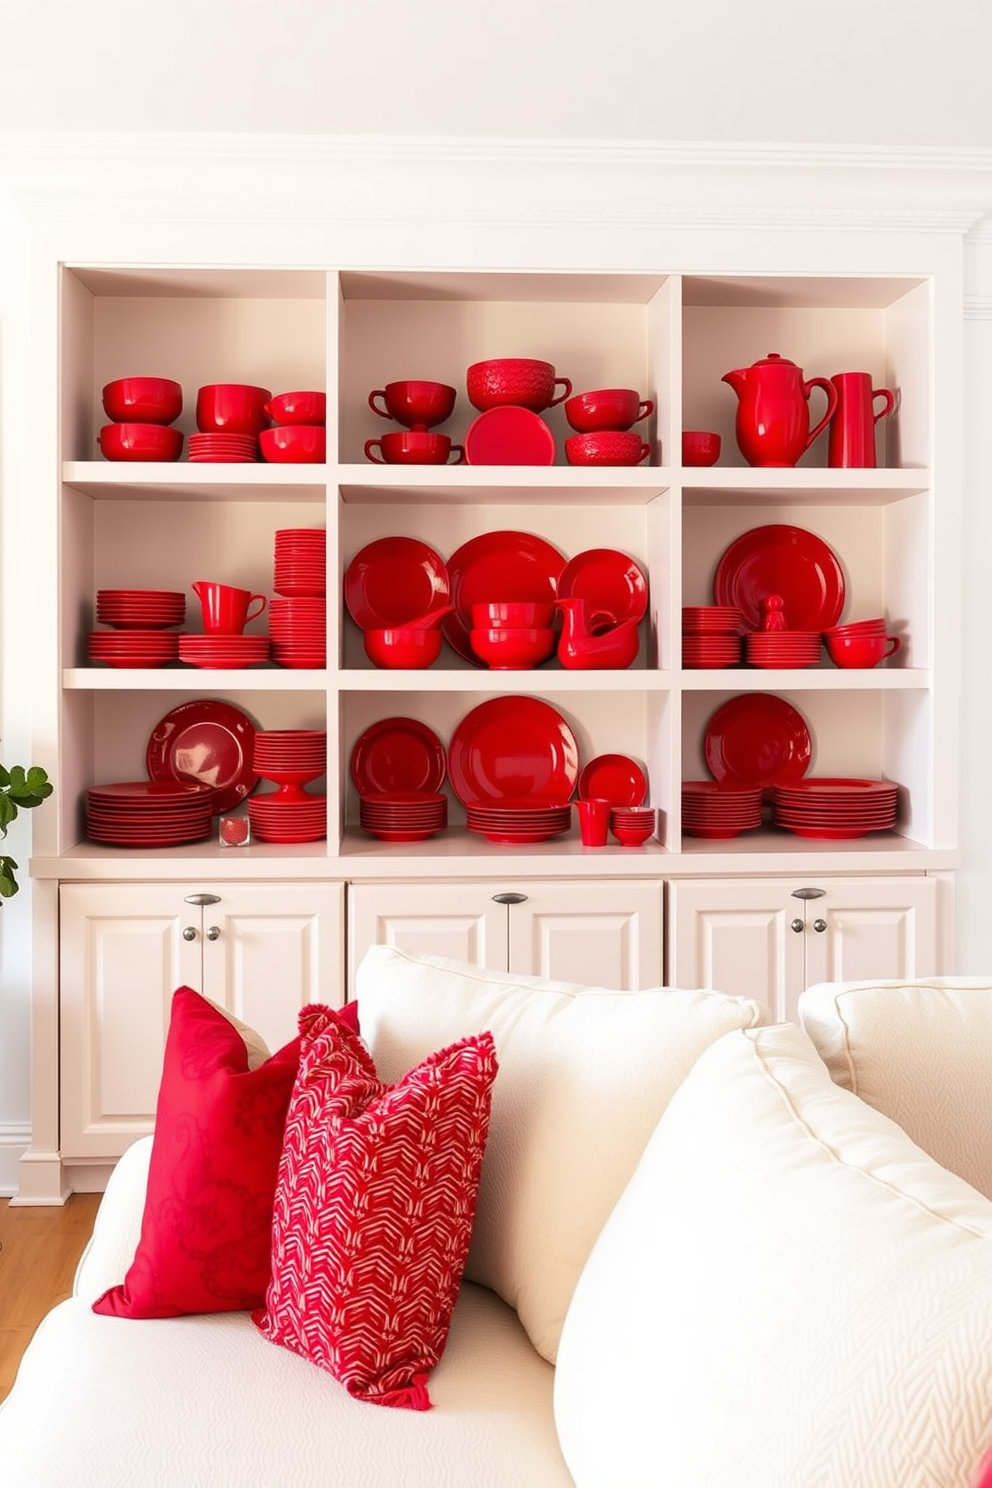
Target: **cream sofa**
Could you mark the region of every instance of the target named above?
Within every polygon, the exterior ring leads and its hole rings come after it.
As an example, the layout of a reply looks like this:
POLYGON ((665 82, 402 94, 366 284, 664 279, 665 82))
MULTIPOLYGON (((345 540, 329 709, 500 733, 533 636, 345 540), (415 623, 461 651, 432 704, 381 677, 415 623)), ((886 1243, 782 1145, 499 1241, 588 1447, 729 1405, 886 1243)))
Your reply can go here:
MULTIPOLYGON (((428 1052, 484 1027, 493 1030, 500 1062, 472 1247, 447 1347, 430 1383, 433 1410, 415 1413, 356 1402, 324 1371, 267 1341, 243 1312, 142 1322, 94 1315, 90 1301, 122 1278, 137 1245, 151 1138, 134 1145, 116 1167, 70 1298, 40 1326, 0 1415, 0 1481, 8 1488, 566 1488, 970 1488, 992 1435, 992 1202, 922 1149, 938 1140, 958 1057, 973 1062, 974 1034, 992 1020, 992 983, 816 987, 803 996, 802 1027, 769 1024, 759 1004, 714 992, 661 989, 629 994, 477 971, 459 963, 376 947, 363 961, 357 989, 362 1029, 383 1079, 395 1080, 428 1052), (921 1099, 900 1105, 901 1126, 886 1115, 886 1068, 921 1099), (902 1127, 921 1111, 915 1143, 902 1127)), ((958 1122, 944 1157, 992 1192, 989 1083, 974 1082, 981 1123, 958 1122)))

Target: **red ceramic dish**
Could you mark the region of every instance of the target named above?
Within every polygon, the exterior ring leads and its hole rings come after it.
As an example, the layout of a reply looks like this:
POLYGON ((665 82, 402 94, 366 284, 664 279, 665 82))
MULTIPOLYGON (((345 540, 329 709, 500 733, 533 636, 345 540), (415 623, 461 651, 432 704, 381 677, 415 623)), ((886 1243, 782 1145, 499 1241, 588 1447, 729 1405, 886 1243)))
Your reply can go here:
POLYGON ((634 466, 639 464, 651 454, 651 446, 636 433, 603 430, 595 433, 576 434, 564 440, 566 461, 571 465, 593 465, 634 466))
POLYGON ((154 728, 146 748, 146 768, 152 781, 178 783, 199 782, 213 789, 213 814, 229 810, 253 790, 258 779, 252 763, 256 726, 249 716, 232 705, 219 700, 205 699, 181 704, 164 716, 154 728))
POLYGON ((200 386, 196 401, 196 424, 200 432, 220 432, 242 434, 257 434, 265 428, 267 419, 266 406, 271 400, 271 391, 254 385, 221 383, 200 386))
POLYGON ((468 367, 466 378, 469 400, 476 409, 483 411, 511 404, 538 413, 563 401, 571 395, 572 385, 568 378, 557 376, 553 364, 541 360, 524 358, 502 358, 475 363, 468 367), (560 386, 562 390, 556 397, 556 389, 560 386))
POLYGON ((559 578, 566 564, 565 556, 550 543, 532 534, 511 530, 500 530, 481 534, 465 542, 449 558, 447 568, 450 585, 450 601, 455 610, 443 622, 444 633, 450 645, 465 659, 478 662, 468 637, 473 625, 473 606, 495 602, 519 601, 546 605, 554 602, 559 578))
POLYGON ((652 400, 642 399, 637 391, 632 389, 613 388, 590 391, 573 396, 564 403, 564 413, 572 429, 584 433, 606 430, 628 430, 637 422, 652 415, 655 405, 652 400))
POLYGON ((648 787, 647 778, 641 766, 634 760, 621 754, 605 754, 593 758, 583 769, 578 779, 579 799, 605 799, 614 807, 638 807, 645 801, 648 787))
POLYGON ((682 432, 682 462, 685 467, 706 467, 714 465, 719 457, 722 445, 721 436, 715 432, 694 430, 682 432))
POLYGON ((301 390, 286 392, 276 395, 265 406, 265 413, 276 425, 307 425, 311 426, 324 425, 326 421, 326 394, 321 391, 301 390))
POLYGON ((400 423, 410 428, 429 429, 445 421, 453 411, 457 395, 454 387, 435 381, 413 379, 390 382, 383 389, 374 389, 368 396, 369 407, 381 417, 400 423))
POLYGON ((449 463, 457 464, 462 463, 465 451, 463 445, 453 445, 449 436, 424 430, 414 429, 391 433, 365 442, 364 451, 367 459, 375 463, 398 464, 447 464, 452 453, 457 457, 449 463))
POLYGON ((171 379, 155 377, 130 377, 113 380, 102 389, 102 403, 108 418, 116 422, 133 422, 169 425, 182 413, 183 395, 181 384, 171 379))
POLYGON ((594 628, 598 622, 614 625, 632 620, 639 622, 646 612, 648 596, 647 580, 637 561, 623 552, 607 548, 597 548, 582 551, 566 564, 558 580, 557 598, 581 598, 587 601, 594 628))
POLYGON ((471 621, 474 629, 483 630, 503 627, 548 629, 553 625, 555 610, 553 603, 545 603, 521 601, 492 601, 471 606, 471 621))
POLYGON ((533 668, 551 656, 555 647, 556 633, 553 629, 506 627, 470 630, 469 637, 475 654, 492 669, 510 669, 533 668))
POLYGON ((368 657, 375 665, 383 668, 422 669, 431 665, 439 657, 443 642, 442 632, 436 628, 415 629, 403 627, 380 629, 366 629, 363 633, 364 648, 368 657))
POLYGON ((750 786, 766 786, 799 780, 806 772, 812 759, 812 743, 809 727, 800 713, 782 698, 768 694, 755 693, 734 697, 715 711, 704 728, 703 747, 705 761, 714 779, 750 786))
POLYGON ((446 775, 445 750, 438 736, 427 726, 414 719, 403 717, 392 717, 380 721, 366 729, 354 745, 350 758, 350 772, 353 783, 360 795, 403 792, 439 792, 446 775))
POLYGON ((770 595, 782 596, 785 620, 789 630, 823 631, 835 624, 843 608, 846 590, 844 573, 838 557, 824 540, 804 529, 786 524, 773 524, 748 530, 729 545, 718 561, 713 583, 714 601, 720 605, 735 605, 742 611, 747 627, 760 630, 764 614, 763 603, 770 595))
POLYGON ((554 464, 556 453, 555 439, 549 427, 538 414, 525 407, 501 406, 486 411, 473 421, 466 434, 464 446, 466 463, 473 465, 525 465, 546 466, 554 464))
POLYGON ((116 461, 175 461, 179 459, 183 445, 183 435, 181 431, 160 424, 140 422, 109 423, 101 428, 98 440, 101 451, 106 459, 116 461))
POLYGON ((393 536, 376 540, 362 548, 349 564, 344 577, 344 598, 350 616, 361 629, 386 629, 404 626, 409 621, 447 604, 450 588, 449 571, 439 553, 420 540, 404 536, 393 536))
POLYGON ((563 717, 542 699, 519 696, 491 698, 471 711, 456 728, 449 745, 448 768, 453 790, 463 804, 514 798, 540 797, 545 801, 563 804, 570 799, 578 772, 578 747, 573 732, 563 717))
POLYGON ((310 425, 295 424, 260 430, 258 442, 263 460, 272 463, 324 463, 326 456, 326 431, 323 425, 310 425))

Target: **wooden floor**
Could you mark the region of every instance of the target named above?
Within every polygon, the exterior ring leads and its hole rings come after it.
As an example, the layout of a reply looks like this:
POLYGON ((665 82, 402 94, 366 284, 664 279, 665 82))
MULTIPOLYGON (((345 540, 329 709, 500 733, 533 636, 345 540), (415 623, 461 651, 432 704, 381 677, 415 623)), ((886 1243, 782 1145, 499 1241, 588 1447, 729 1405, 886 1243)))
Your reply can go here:
POLYGON ((97 1194, 73 1194, 62 1207, 24 1206, 12 1207, 7 1200, 0 1200, 0 1400, 9 1392, 22 1354, 42 1317, 57 1302, 70 1294, 75 1266, 90 1234, 101 1195, 97 1194))

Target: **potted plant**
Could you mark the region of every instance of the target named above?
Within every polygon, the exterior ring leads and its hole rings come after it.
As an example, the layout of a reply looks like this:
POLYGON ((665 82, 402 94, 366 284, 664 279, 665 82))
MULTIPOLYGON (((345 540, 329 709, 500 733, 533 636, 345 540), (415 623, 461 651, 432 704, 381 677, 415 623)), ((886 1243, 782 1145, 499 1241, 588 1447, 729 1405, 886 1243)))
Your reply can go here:
MULTIPOLYGON (((28 767, 15 766, 8 770, 0 764, 0 838, 6 837, 8 828, 17 817, 20 810, 34 808, 51 795, 53 790, 45 770, 37 766, 28 767)), ((11 857, 0 854, 0 898, 8 898, 17 893, 19 886, 15 877, 18 865, 11 857)))

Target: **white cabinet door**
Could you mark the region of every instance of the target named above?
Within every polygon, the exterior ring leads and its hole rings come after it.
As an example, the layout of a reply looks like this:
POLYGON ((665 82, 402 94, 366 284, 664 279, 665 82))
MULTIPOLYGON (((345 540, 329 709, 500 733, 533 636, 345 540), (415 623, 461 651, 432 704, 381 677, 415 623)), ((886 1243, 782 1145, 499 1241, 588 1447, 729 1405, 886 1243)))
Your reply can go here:
POLYGON ((938 884, 932 877, 866 878, 825 883, 826 893, 822 899, 806 901, 806 985, 821 981, 924 977, 938 974, 937 900, 938 884))
POLYGON ((663 884, 655 881, 581 880, 570 882, 519 882, 512 887, 525 898, 509 908, 509 969, 515 972, 623 990, 661 985, 664 974, 663 939, 663 884))
POLYGON ((507 906, 492 897, 507 890, 505 884, 436 882, 418 883, 392 883, 351 884, 348 891, 348 934, 349 990, 353 993, 356 970, 367 948, 376 944, 393 946, 417 954, 441 955, 491 969, 506 969, 508 955, 507 906))

